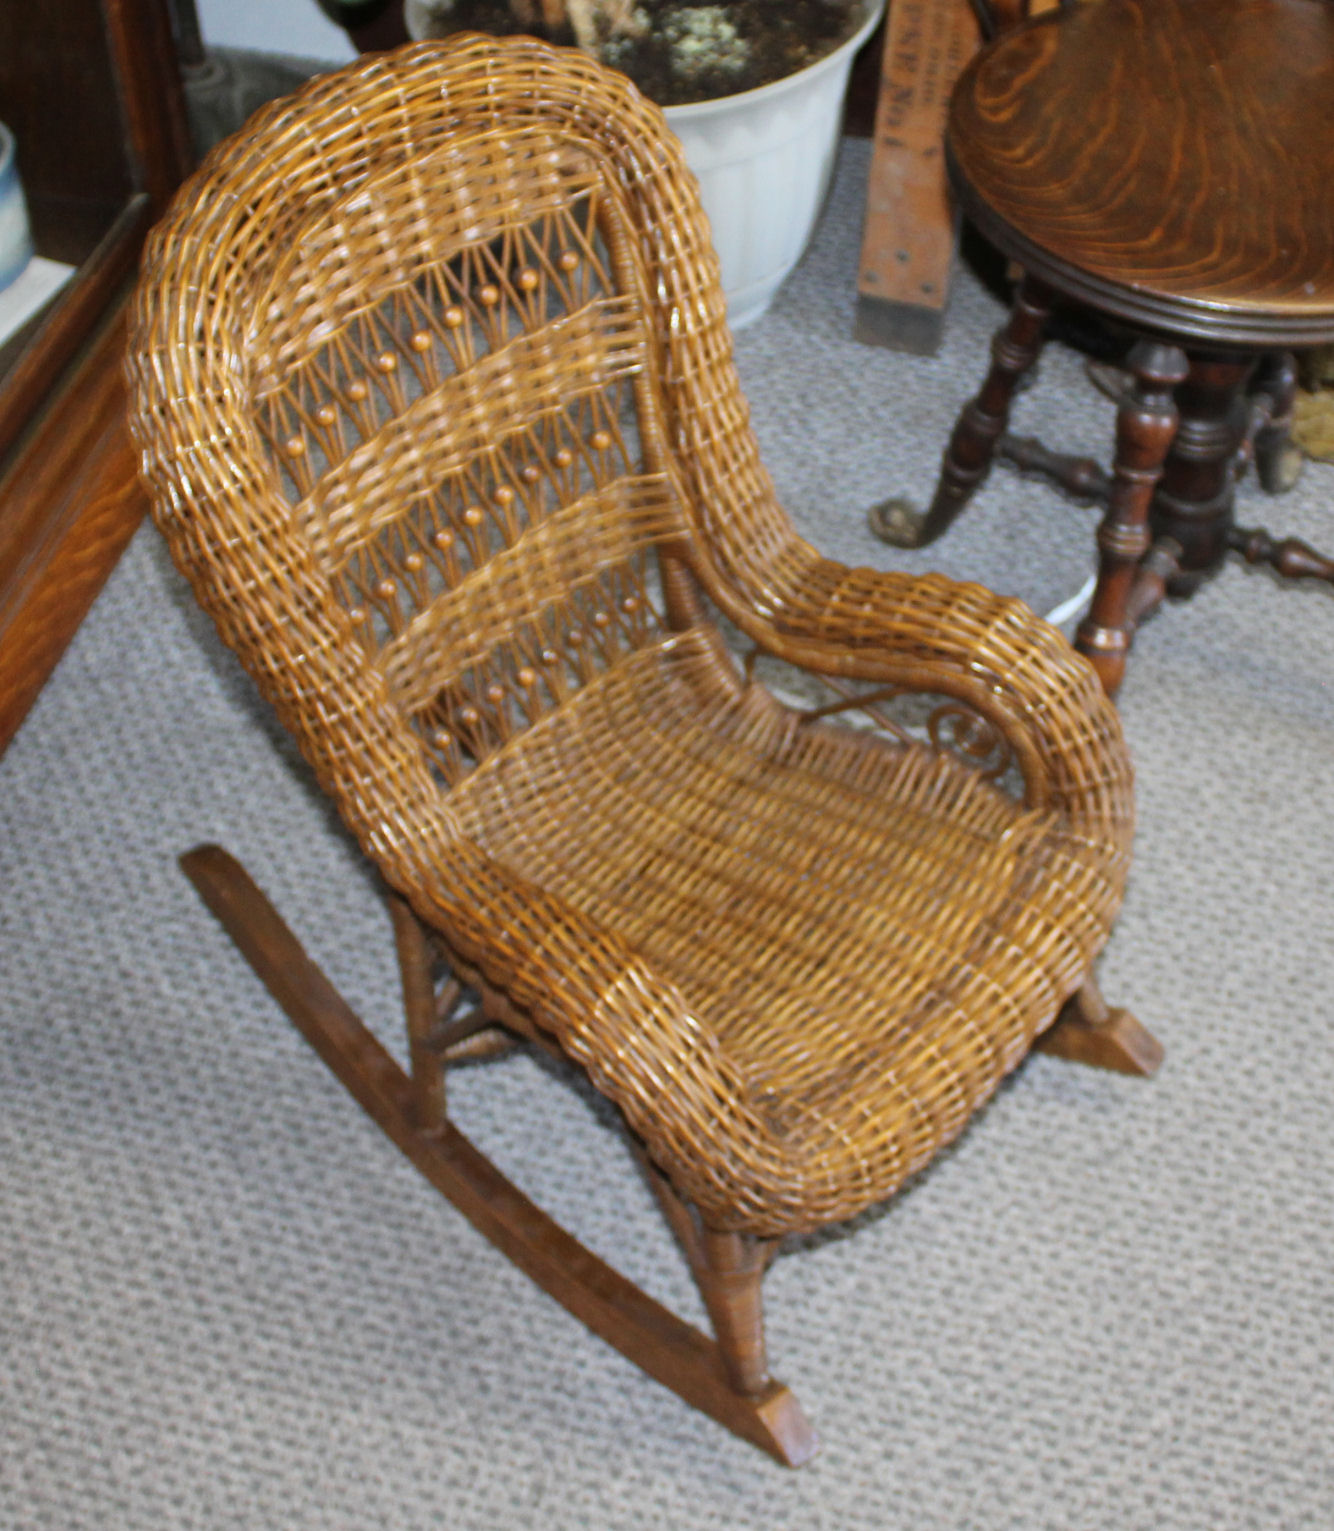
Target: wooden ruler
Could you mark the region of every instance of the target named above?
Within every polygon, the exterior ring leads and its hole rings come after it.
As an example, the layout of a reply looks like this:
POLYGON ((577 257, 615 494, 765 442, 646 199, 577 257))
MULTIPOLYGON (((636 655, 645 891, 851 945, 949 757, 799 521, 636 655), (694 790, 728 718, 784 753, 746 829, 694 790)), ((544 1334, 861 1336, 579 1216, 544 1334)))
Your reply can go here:
POLYGON ((858 288, 859 294, 854 334, 860 340, 929 356, 939 346, 957 236, 957 219, 944 165, 943 142, 949 96, 960 72, 979 44, 979 28, 970 0, 891 0, 877 107, 858 288))

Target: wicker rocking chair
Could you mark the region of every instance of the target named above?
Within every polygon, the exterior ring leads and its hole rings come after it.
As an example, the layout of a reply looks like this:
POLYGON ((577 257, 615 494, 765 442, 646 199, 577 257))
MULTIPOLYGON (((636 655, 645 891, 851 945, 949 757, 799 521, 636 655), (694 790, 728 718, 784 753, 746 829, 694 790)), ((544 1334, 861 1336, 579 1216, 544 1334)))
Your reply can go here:
POLYGON ((413 1073, 402 1072, 307 957, 244 871, 216 845, 189 852, 184 867, 264 981, 362 1105, 439 1189, 545 1289, 667 1387, 787 1463, 806 1460, 815 1436, 765 1362, 759 1282, 778 1241, 882 1201, 950 1139, 1033 1045, 1130 1072, 1151 1072, 1158 1047, 1126 1012, 1105 1010, 1089 975, 1123 895, 1132 819, 1131 772, 1116 716, 1087 663, 1021 605, 973 585, 848 569, 825 560, 794 533, 762 468, 734 371, 716 268, 692 182, 658 112, 617 75, 541 43, 470 38, 376 57, 315 81, 212 153, 156 234, 145 264, 130 350, 134 424, 160 527, 203 604, 270 700, 386 882, 403 979, 413 1073), (681 1322, 590 1254, 502 1178, 446 1116, 446 1066, 518 1038, 572 1058, 619 1109, 703 1292, 716 1340, 681 1322), (754 651, 734 662, 715 609, 754 651))

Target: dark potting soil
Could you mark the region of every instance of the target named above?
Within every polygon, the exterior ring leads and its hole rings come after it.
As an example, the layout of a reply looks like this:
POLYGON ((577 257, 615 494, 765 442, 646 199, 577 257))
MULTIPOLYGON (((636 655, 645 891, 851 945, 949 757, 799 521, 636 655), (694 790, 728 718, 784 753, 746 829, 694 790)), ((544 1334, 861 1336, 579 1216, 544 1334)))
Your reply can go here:
MULTIPOLYGON (((684 104, 754 89, 797 72, 822 58, 852 34, 862 14, 861 0, 729 0, 705 6, 685 0, 638 0, 643 24, 641 35, 612 37, 603 44, 601 60, 627 74, 648 97, 662 105, 684 104)), ((516 21, 506 0, 455 0, 431 30, 440 35, 468 29, 506 36, 532 30, 516 21)), ((565 27, 548 40, 572 46, 574 34, 565 27)))

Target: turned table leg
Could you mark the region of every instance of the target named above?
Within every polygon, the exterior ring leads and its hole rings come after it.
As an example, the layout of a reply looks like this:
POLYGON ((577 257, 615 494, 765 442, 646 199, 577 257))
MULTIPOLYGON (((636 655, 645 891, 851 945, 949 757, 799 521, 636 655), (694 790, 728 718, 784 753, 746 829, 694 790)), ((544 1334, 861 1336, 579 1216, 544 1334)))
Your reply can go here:
POLYGON ((1304 454, 1291 436, 1298 390, 1297 358, 1288 352, 1271 354, 1263 359, 1257 369, 1258 386, 1253 389, 1252 406, 1253 411, 1251 453, 1259 482, 1268 494, 1284 493, 1294 486, 1304 466, 1304 454))
POLYGON ((1107 512, 1098 532, 1099 576, 1090 611, 1078 630, 1076 645, 1091 660, 1108 694, 1114 696, 1121 682, 1133 629, 1131 600, 1139 565, 1152 544, 1148 523, 1151 502, 1179 421, 1172 390, 1188 375, 1189 365, 1183 351, 1174 345, 1142 340, 1135 345, 1127 362, 1134 386, 1118 411, 1115 460, 1107 512))
POLYGON ((1178 572, 1168 584, 1170 595, 1189 596, 1221 565, 1227 552, 1239 452, 1245 442, 1251 415, 1245 387, 1257 360, 1252 354, 1198 354, 1190 356, 1188 375, 1175 393, 1180 419, 1152 504, 1151 522, 1154 538, 1170 538, 1181 549, 1178 572))
POLYGON ((1241 355, 1192 358, 1190 376, 1176 397, 1183 417, 1150 513, 1154 532, 1177 543, 1182 550, 1179 567, 1166 584, 1170 595, 1189 595, 1218 567, 1227 551, 1237 551, 1251 564, 1266 563, 1285 579, 1315 579, 1334 584, 1334 560, 1295 538, 1276 539, 1262 529, 1238 528, 1233 521, 1233 503, 1237 476, 1252 456, 1262 488, 1280 494, 1294 483, 1302 465, 1302 453, 1289 436, 1297 386, 1296 364, 1290 353, 1274 353, 1257 362, 1241 355))
POLYGON ((1000 439, 1006 429, 1016 386, 1040 355, 1053 296, 1043 284, 1028 276, 1018 286, 1008 319, 992 342, 992 364, 978 395, 966 405, 955 426, 947 448, 932 503, 925 513, 916 510, 907 500, 895 497, 873 506, 867 517, 872 531, 879 539, 899 547, 916 548, 928 545, 939 537, 952 523, 987 476, 1000 439))

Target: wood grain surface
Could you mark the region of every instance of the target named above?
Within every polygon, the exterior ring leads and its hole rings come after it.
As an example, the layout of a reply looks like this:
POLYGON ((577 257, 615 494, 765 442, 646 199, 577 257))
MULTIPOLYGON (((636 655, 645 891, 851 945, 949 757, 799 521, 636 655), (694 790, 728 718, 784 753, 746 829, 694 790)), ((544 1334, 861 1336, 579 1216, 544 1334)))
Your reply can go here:
POLYGON ((120 369, 125 337, 123 312, 116 311, 49 410, 46 427, 0 476, 0 753, 7 746, 148 508, 137 478, 137 458, 125 425, 125 391, 120 369))
POLYGON ((933 354, 940 342, 955 250, 958 220, 944 165, 943 136, 950 93, 961 69, 978 45, 978 25, 969 0, 898 0, 888 14, 859 272, 856 339, 921 354, 933 354))
POLYGON ((949 130, 951 162, 966 213, 1007 253, 1059 288, 1139 323, 1165 325, 1180 334, 1232 342, 1311 344, 1334 337, 1334 6, 1318 0, 1119 0, 1051 14, 1000 37, 964 71, 952 103, 949 130))

